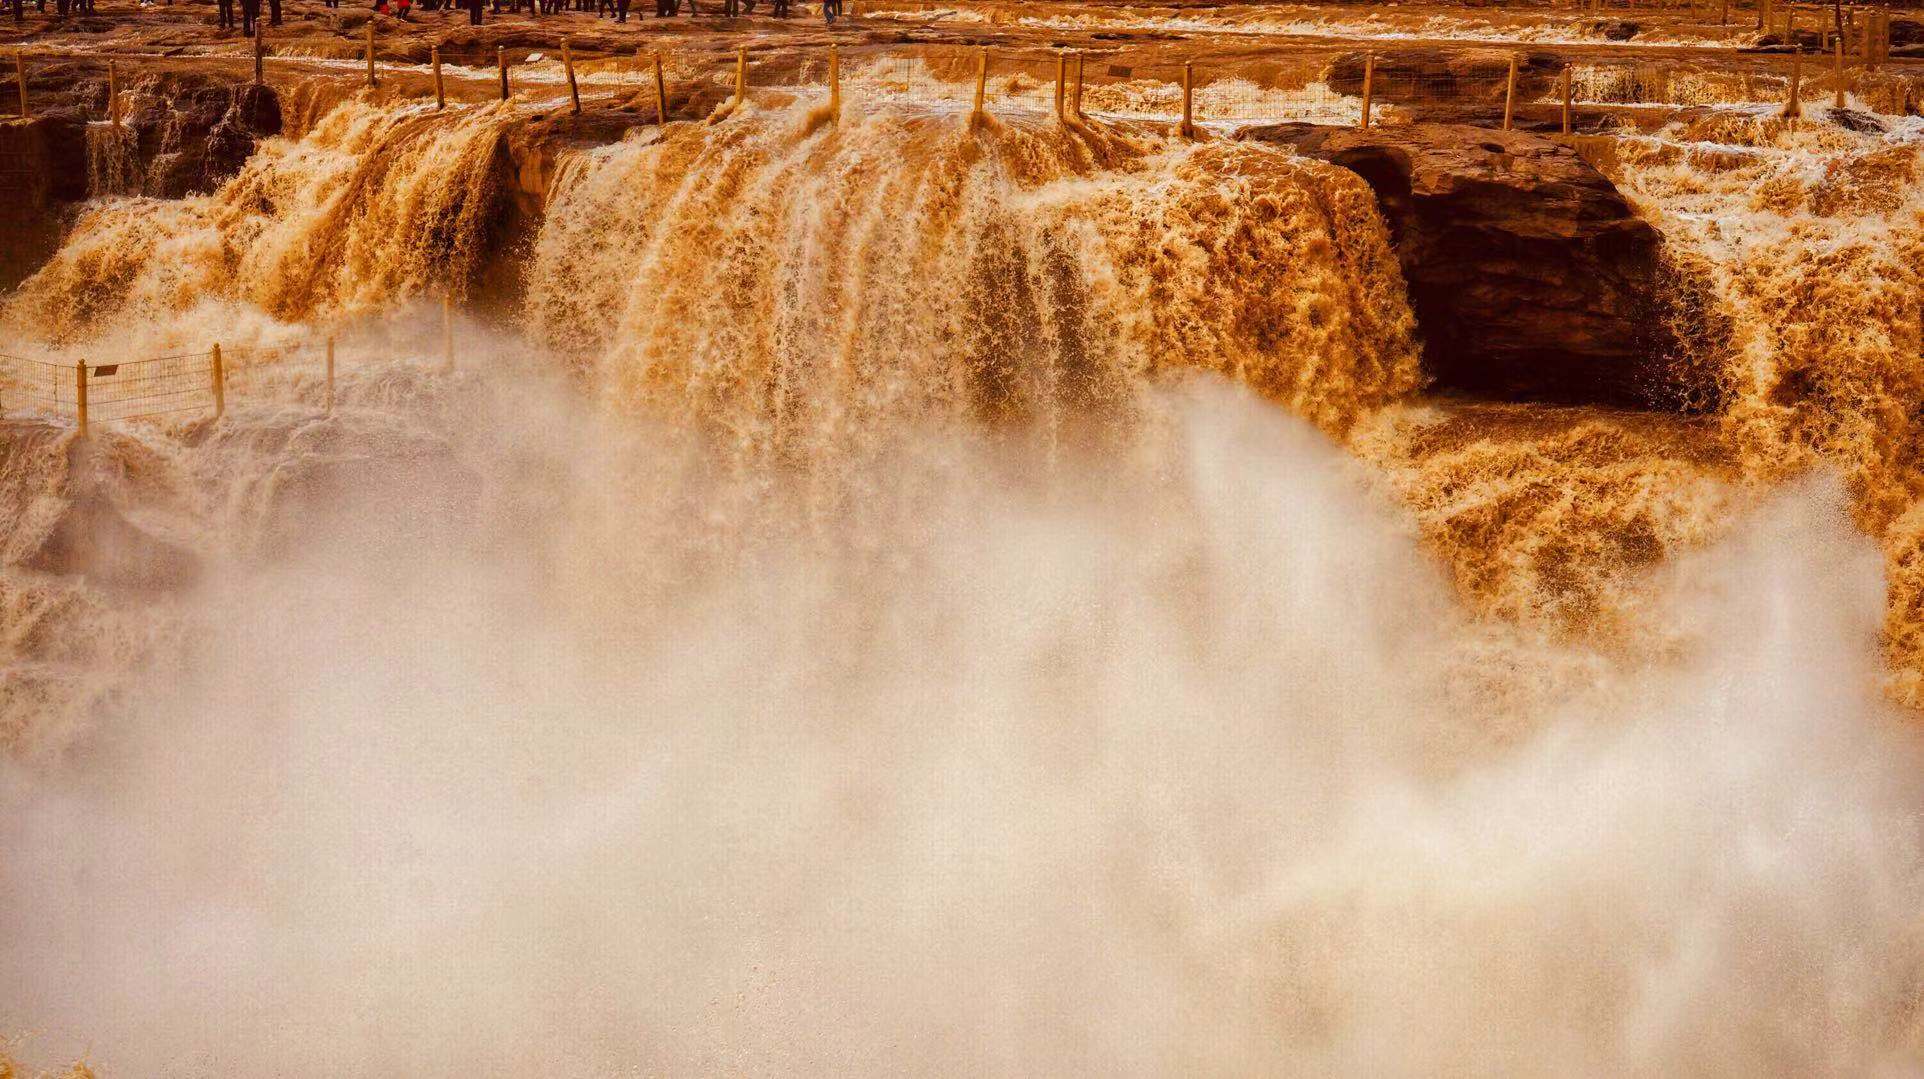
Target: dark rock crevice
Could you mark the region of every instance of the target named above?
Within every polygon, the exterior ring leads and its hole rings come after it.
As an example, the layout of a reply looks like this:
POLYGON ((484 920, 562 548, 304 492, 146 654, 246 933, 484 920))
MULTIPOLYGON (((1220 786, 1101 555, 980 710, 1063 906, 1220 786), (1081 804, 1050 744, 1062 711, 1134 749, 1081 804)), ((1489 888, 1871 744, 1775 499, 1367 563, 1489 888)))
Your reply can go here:
POLYGON ((1659 235, 1605 178, 1571 149, 1541 136, 1451 125, 1425 124, 1365 130, 1286 124, 1247 130, 1242 137, 1285 145, 1358 173, 1378 194, 1423 335, 1425 364, 1438 389, 1497 399, 1672 408, 1694 397, 1679 385, 1667 282, 1659 235))
POLYGON ((0 121, 0 181, 9 195, 0 201, 0 291, 10 288, 31 274, 57 247, 73 206, 88 196, 85 118, 77 109, 47 110, 30 118, 0 121))
POLYGON ((240 169, 263 139, 279 134, 282 128, 281 102, 273 89, 263 85, 200 80, 150 80, 126 95, 123 122, 131 158, 123 168, 131 189, 112 193, 138 194, 172 199, 211 192, 240 169))

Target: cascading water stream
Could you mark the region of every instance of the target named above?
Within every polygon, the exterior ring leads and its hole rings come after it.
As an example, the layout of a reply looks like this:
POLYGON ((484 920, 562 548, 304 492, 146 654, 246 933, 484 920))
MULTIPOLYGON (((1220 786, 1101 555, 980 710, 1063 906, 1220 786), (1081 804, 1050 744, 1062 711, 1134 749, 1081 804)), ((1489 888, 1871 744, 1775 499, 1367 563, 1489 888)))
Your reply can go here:
POLYGON ((711 131, 672 129, 666 141, 631 141, 588 153, 562 174, 530 266, 529 331, 589 363, 595 382, 622 403, 714 423, 757 462, 842 455, 878 428, 910 421, 1027 419, 1057 430, 1072 416, 1121 420, 1157 376, 1199 370, 1223 373, 1339 433, 1362 411, 1414 390, 1418 382, 1412 321, 1373 195, 1353 174, 1249 144, 1181 147, 1004 123, 974 135, 952 114, 870 113, 804 136, 801 106, 711 131))
MULTIPOLYGON (((1801 351, 1878 304, 1804 303, 1736 342, 1728 416, 1545 418, 1420 400, 1415 331, 1383 220, 1355 175, 1262 146, 1073 130, 903 106, 816 124, 805 101, 557 152, 539 193, 514 187, 531 128, 511 110, 335 109, 300 140, 275 140, 212 196, 100 201, 0 318, 73 354, 277 339, 303 321, 344 327, 340 402, 324 415, 313 390, 164 424, 102 429, 85 450, 45 423, 8 421, 0 746, 0 1027, 43 1032, 35 1057, 93 1056, 105 1074, 830 1071, 1678 1074, 1867 1072, 1918 1057, 1921 749, 1878 692, 1879 556, 1848 519, 1904 519, 1875 507, 1901 449, 1853 459, 1851 447, 1904 436, 1891 409, 1820 405, 1901 391, 1912 369, 1868 335, 1839 343, 1860 364, 1796 364, 1801 351), (79 509, 179 552, 192 572, 109 580, 50 541, 79 509), (495 259, 519 268, 519 308, 462 326, 458 371, 438 372, 424 300, 496 274, 495 259), (1766 494, 1787 443, 1846 469, 1766 494), (497 250, 501 218, 537 193, 544 209, 527 249, 497 250)), ((1624 179, 1745 321, 1767 301, 1686 207, 1697 177, 1630 154, 1624 179)), ((1902 205, 1858 238, 1867 279, 1902 287, 1914 235, 1902 205)))
POLYGON ((258 333, 261 313, 284 321, 337 319, 368 313, 471 275, 489 238, 486 228, 501 195, 496 157, 501 131, 513 118, 506 109, 470 109, 454 119, 424 107, 396 109, 362 106, 337 108, 306 139, 269 141, 241 172, 212 195, 177 199, 106 200, 82 215, 54 259, 0 306, 0 323, 21 336, 61 342, 124 342, 155 352, 211 339, 212 333, 258 333), (240 327, 229 321, 236 310, 250 313, 240 327))

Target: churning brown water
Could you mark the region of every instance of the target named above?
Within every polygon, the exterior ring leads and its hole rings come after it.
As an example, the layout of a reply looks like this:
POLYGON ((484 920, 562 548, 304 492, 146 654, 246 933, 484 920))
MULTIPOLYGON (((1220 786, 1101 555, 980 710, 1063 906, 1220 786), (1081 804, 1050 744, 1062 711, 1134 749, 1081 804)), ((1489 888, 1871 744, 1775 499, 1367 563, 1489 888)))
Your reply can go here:
POLYGON ((1911 136, 1678 127, 1622 146, 1611 166, 1735 328, 1716 415, 1690 420, 1425 403, 1403 285, 1368 189, 1348 173, 1265 148, 998 124, 972 136, 956 113, 903 107, 821 125, 806 101, 561 157, 510 322, 463 323, 457 372, 436 373, 426 294, 480 266, 507 110, 443 119, 345 105, 202 200, 103 200, 4 311, 11 327, 93 354, 282 339, 302 323, 346 325, 340 407, 324 417, 311 383, 283 403, 237 402, 223 421, 111 429, 78 453, 65 433, 19 425, 0 473, 21 546, 91 498, 195 559, 191 582, 157 590, 9 567, 0 816, 0 1024, 33 1060, 87 1059, 111 1075, 840 1072, 1431 1074, 1907 1073, 1919 1066, 1924 758, 1913 734, 1920 579, 1915 445, 1919 206, 1853 176, 1916 168, 1911 136))

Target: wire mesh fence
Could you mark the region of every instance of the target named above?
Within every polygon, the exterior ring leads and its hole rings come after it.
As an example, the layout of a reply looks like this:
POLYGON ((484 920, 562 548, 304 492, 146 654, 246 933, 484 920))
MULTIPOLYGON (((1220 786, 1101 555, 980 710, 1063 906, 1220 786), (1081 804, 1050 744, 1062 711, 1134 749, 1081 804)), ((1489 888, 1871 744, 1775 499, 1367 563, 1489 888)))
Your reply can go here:
POLYGON ((25 413, 75 421, 84 427, 91 422, 157 419, 188 413, 221 411, 229 397, 254 400, 290 400, 311 398, 310 388, 325 381, 330 401, 333 371, 331 342, 315 340, 291 345, 188 352, 106 364, 86 360, 64 363, 0 353, 0 414, 25 413))
MULTIPOLYGON (((97 420, 120 420, 149 417, 211 408, 214 402, 213 371, 208 353, 189 353, 111 364, 88 364, 85 383, 90 416, 97 420)), ((55 401, 57 414, 78 416, 80 385, 78 378, 66 381, 55 401)))
POLYGON ((0 412, 23 411, 50 413, 57 411, 63 377, 70 385, 76 377, 73 368, 10 354, 0 354, 0 412))

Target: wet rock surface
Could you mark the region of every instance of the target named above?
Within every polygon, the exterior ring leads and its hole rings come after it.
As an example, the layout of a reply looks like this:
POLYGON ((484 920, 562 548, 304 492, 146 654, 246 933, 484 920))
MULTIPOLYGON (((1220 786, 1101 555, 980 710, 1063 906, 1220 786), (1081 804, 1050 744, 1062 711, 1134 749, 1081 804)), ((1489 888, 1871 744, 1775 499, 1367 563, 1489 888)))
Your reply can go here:
POLYGON ((1588 24, 1585 28, 1611 41, 1626 41, 1634 39, 1642 30, 1642 25, 1635 21, 1619 19, 1601 19, 1588 24))
POLYGON ((1821 29, 1796 28, 1787 36, 1783 32, 1767 33, 1758 38, 1754 46, 1741 51, 1760 53, 1785 53, 1798 52, 1809 54, 1825 55, 1831 46, 1832 38, 1828 31, 1821 29))
POLYGON ((1364 130, 1285 124, 1248 129, 1242 137, 1283 145, 1355 171, 1373 186, 1386 216, 1425 342, 1425 365, 1440 388, 1502 399, 1638 405, 1663 404, 1675 398, 1667 360, 1676 347, 1665 328, 1659 234, 1636 214, 1610 181, 1568 147, 1536 135, 1436 124, 1364 130))
POLYGON ((184 549, 152 535, 127 520, 114 503, 98 490, 87 490, 66 503, 32 551, 18 563, 23 567, 44 573, 84 577, 102 586, 149 591, 175 590, 191 584, 199 575, 198 559, 184 549))
POLYGON ((75 108, 46 111, 27 119, 0 119, 0 185, 8 194, 0 200, 0 289, 10 288, 31 273, 57 246, 66 216, 66 204, 86 198, 87 163, 84 118, 75 108))
POLYGON ((175 590, 194 583, 200 571, 194 555, 129 520, 111 492, 127 488, 122 470, 98 446, 66 428, 33 422, 0 421, 0 492, 16 510, 0 529, 0 569, 15 567, 40 574, 86 581, 100 587, 156 592, 175 590))
POLYGON ((194 81, 184 85, 166 85, 157 80, 134 94, 124 121, 135 158, 128 171, 137 182, 136 194, 170 198, 209 192, 240 169, 262 139, 278 134, 283 126, 279 98, 271 87, 251 84, 194 81))
POLYGON ((76 206, 93 195, 124 194, 174 198, 209 192, 240 169, 262 140, 281 131, 280 99, 270 87, 196 75, 182 77, 154 78, 122 92, 120 127, 97 122, 106 112, 106 84, 84 80, 61 83, 62 94, 27 118, 0 119, 0 183, 10 194, 0 201, 0 291, 12 287, 30 275, 52 253, 76 206))

